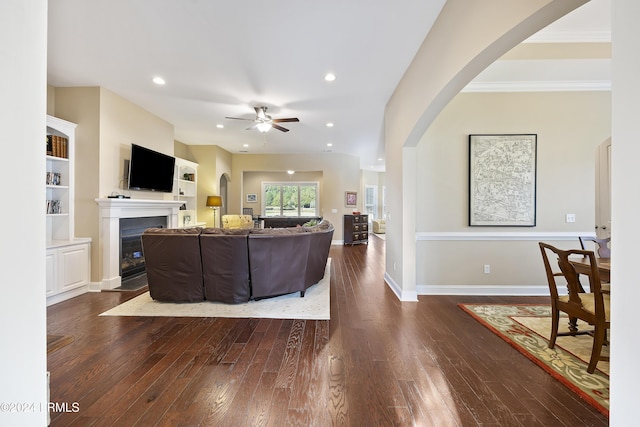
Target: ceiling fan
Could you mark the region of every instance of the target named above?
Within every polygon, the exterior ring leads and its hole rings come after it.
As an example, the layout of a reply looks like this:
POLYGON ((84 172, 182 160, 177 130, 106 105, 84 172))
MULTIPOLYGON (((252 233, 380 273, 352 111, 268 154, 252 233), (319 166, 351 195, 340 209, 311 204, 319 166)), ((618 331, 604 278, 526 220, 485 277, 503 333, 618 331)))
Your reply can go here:
POLYGON ((258 107, 254 107, 256 114, 255 119, 251 119, 232 117, 226 117, 227 119, 244 120, 252 121, 254 122, 247 130, 255 129, 256 128, 263 133, 267 132, 270 128, 274 128, 283 132, 287 132, 290 130, 277 124, 277 123, 292 122, 299 122, 299 118, 287 118, 273 119, 270 115, 266 115, 267 107, 263 106, 258 107))

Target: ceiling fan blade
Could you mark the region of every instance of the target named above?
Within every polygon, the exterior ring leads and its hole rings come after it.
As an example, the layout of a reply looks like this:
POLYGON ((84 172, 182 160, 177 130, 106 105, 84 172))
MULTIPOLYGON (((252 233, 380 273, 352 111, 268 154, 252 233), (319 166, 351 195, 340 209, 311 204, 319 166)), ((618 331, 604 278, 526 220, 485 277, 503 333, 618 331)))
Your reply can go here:
POLYGON ((226 119, 243 120, 253 121, 254 119, 241 118, 235 117, 225 117, 226 119))
POLYGON ((254 107, 256 113, 258 117, 258 118, 265 119, 266 117, 266 107, 254 107))
POLYGON ((274 123, 293 122, 299 122, 299 119, 297 118, 282 118, 278 119, 273 119, 272 122, 274 123))
POLYGON ((272 123, 272 127, 275 129, 279 130, 283 132, 287 132, 290 130, 288 129, 287 129, 274 123, 272 123))

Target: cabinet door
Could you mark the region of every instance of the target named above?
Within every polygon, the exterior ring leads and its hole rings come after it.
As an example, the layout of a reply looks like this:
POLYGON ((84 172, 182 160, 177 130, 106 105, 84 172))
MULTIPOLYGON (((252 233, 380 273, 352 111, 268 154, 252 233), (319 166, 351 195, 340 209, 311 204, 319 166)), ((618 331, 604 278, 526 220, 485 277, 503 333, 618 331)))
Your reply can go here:
POLYGON ((61 270, 60 276, 61 280, 59 289, 64 290, 87 284, 89 280, 88 273, 88 264, 89 260, 88 245, 79 245, 60 249, 59 254, 60 259, 59 263, 61 270))
POLYGON ((46 296, 52 295, 56 291, 57 277, 58 272, 57 265, 57 252, 54 250, 47 250, 45 258, 46 262, 46 296))

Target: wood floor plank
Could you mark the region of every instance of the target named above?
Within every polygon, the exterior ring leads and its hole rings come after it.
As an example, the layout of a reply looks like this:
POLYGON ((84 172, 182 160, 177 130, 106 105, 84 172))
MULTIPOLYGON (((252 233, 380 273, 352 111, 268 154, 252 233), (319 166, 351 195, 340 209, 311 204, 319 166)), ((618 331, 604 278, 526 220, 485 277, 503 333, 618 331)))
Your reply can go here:
POLYGON ((368 245, 331 246, 331 320, 118 317, 98 316, 103 312, 141 293, 122 292, 89 293, 48 307, 48 334, 72 337, 72 341, 46 357, 51 375, 51 400, 57 402, 79 402, 78 413, 52 413, 52 426, 289 426, 376 426, 399 425, 449 426, 608 426, 608 419, 459 308, 458 303, 549 303, 546 297, 419 296, 418 302, 401 303, 384 281, 384 241, 372 235, 368 245))

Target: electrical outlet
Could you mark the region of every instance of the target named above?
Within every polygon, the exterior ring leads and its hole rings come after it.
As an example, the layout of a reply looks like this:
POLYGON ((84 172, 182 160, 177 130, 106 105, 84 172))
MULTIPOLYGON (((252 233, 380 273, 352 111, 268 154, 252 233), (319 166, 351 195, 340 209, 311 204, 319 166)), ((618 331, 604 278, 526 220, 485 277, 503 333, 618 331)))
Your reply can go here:
POLYGON ((491 270, 491 268, 489 264, 485 264, 484 267, 484 274, 490 274, 491 270))
POLYGON ((575 223, 576 221, 576 215, 574 214, 566 214, 566 222, 569 223, 575 223))

